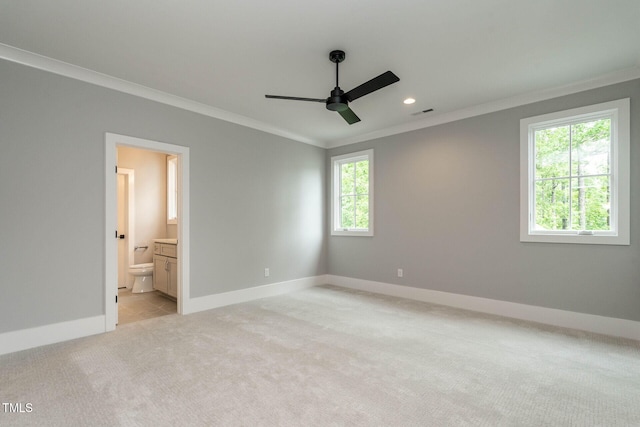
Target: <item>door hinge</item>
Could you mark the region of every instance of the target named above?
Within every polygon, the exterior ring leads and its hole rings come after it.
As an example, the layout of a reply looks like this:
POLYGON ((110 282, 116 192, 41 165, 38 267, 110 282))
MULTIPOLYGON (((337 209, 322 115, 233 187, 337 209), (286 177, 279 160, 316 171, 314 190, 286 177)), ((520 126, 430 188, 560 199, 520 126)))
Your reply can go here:
POLYGON ((118 239, 118 232, 119 231, 115 230, 115 238, 118 239))
POLYGON ((118 169, 117 164, 115 167, 115 172, 117 175, 118 169))
POLYGON ((117 296, 116 294, 115 299, 116 305, 118 302, 118 294, 117 296))

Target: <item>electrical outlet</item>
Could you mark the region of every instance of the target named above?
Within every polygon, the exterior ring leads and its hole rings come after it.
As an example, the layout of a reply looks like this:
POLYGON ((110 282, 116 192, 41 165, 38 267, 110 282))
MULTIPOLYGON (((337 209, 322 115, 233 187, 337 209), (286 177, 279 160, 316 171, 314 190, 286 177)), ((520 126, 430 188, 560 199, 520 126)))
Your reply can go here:
POLYGON ((397 277, 402 278, 403 276, 403 270, 402 268, 398 268, 397 271, 397 277))
POLYGON ((269 277, 270 275, 270 270, 269 268, 265 268, 264 271, 264 277, 269 277))

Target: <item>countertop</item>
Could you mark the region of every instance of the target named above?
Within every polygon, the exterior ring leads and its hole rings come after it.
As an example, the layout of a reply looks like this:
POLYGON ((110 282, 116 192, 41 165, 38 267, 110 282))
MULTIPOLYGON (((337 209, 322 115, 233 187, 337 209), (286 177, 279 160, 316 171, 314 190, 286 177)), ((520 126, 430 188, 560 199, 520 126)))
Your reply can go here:
POLYGON ((171 244, 175 244, 177 245, 178 240, 174 238, 162 238, 160 239, 154 239, 154 242, 160 243, 171 244))

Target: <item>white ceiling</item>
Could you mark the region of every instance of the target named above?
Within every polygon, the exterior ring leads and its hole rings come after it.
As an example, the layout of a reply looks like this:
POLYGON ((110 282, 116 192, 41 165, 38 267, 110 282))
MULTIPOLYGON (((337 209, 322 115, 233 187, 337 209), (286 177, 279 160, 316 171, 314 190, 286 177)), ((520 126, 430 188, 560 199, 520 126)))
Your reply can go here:
POLYGON ((321 146, 333 146, 381 134, 421 127, 434 117, 545 90, 596 79, 623 71, 635 73, 640 67, 640 0, 393 0, 325 0, 321 1, 277 0, 266 1, 174 0, 0 0, 0 43, 11 46, 204 104, 240 117, 256 126, 321 146), (264 99, 265 94, 326 98, 335 84, 335 66, 327 57, 332 49, 345 49, 347 57, 340 67, 340 87, 346 91, 390 69, 401 78, 399 82, 352 102, 351 107, 363 121, 351 126, 322 104, 264 99), (411 95, 418 103, 406 107, 401 101, 411 95), (417 116, 411 114, 432 107, 435 112, 417 116))

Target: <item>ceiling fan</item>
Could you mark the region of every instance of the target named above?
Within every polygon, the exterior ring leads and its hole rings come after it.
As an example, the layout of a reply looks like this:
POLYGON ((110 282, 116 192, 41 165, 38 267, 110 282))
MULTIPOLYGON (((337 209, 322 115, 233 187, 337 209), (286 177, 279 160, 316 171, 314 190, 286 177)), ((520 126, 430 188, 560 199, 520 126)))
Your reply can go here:
POLYGON ((265 95, 266 98, 302 101, 317 102, 325 103, 328 110, 337 111, 349 125, 359 122, 360 118, 352 111, 348 104, 353 101, 361 97, 383 88, 400 80, 393 72, 388 71, 362 84, 347 92, 345 92, 339 87, 338 80, 339 75, 338 70, 339 63, 345 60, 345 52, 340 50, 332 50, 329 55, 330 61, 336 64, 336 87, 330 92, 330 96, 326 99, 310 98, 270 95, 265 95))

